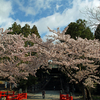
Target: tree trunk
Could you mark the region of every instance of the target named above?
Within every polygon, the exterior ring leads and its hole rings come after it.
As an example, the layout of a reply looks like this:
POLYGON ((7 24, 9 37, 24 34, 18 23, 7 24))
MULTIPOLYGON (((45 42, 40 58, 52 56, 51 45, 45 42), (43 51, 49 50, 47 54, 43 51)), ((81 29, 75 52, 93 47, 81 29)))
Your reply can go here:
POLYGON ((86 90, 84 86, 83 87, 83 100, 86 100, 86 90))
POLYGON ((91 92, 89 88, 84 86, 83 91, 83 100, 93 100, 91 94, 91 92))
POLYGON ((25 88, 25 93, 27 93, 27 85, 25 88))
POLYGON ((88 95, 87 95, 89 99, 87 100, 93 100, 92 97, 90 89, 87 87, 87 89, 88 95))

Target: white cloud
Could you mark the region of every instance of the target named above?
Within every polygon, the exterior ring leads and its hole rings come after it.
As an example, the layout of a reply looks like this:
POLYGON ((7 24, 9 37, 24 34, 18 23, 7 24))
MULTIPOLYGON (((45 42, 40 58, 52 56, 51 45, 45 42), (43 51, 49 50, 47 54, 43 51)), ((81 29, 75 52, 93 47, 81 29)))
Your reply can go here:
MULTIPOLYGON (((94 0, 88 1, 90 0, 83 0, 85 1, 81 0, 77 0, 77 3, 76 0, 73 0, 73 7, 69 9, 67 8, 64 10, 62 14, 58 13, 56 13, 52 15, 45 18, 42 18, 38 21, 33 24, 36 24, 38 28, 41 35, 43 34, 41 33, 45 33, 49 34, 47 27, 48 26, 52 29, 54 29, 58 27, 66 27, 70 22, 74 22, 78 19, 80 18, 82 19, 86 19, 86 17, 83 12, 84 12, 84 9, 86 12, 86 9, 84 8, 89 7, 95 7, 99 6, 100 2, 99 0, 94 0)), ((45 40, 45 37, 44 38, 45 40)))
MULTIPOLYGON (((28 3, 25 7, 24 4, 25 1, 16 0, 16 1, 14 2, 18 4, 18 8, 22 11, 25 12, 26 17, 28 14, 35 15, 36 14, 33 8, 34 7, 31 7, 28 3)), ((31 4, 31 0, 30 1, 29 3, 31 4)))
POLYGON ((36 14, 40 13, 41 10, 44 10, 48 8, 50 9, 51 7, 51 2, 56 2, 53 0, 29 0, 27 1, 27 5, 24 6, 24 3, 25 1, 16 0, 16 2, 19 6, 19 9, 24 12, 25 12, 26 17, 28 15, 38 15, 36 14))
POLYGON ((56 4, 56 8, 57 10, 63 5, 60 5, 56 4))
POLYGON ((11 2, 9 1, 4 0, 0 0, 0 26, 4 27, 5 28, 6 28, 11 25, 11 24, 13 21, 13 19, 9 17, 11 13, 12 14, 13 14, 11 2))
POLYGON ((3 18, 7 18, 12 12, 11 2, 3 0, 0 0, 0 17, 3 18))
POLYGON ((35 0, 35 7, 39 9, 43 8, 44 9, 50 8, 50 3, 55 1, 53 0, 35 0))

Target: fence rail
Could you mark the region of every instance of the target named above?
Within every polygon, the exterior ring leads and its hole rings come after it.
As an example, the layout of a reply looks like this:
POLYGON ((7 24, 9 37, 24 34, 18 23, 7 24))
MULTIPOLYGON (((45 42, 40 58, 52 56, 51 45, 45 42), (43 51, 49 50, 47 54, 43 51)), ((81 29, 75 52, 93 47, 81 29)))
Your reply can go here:
POLYGON ((60 100, 73 100, 73 97, 71 96, 68 95, 70 94, 60 94, 60 100))
POLYGON ((15 94, 14 91, 10 91, 4 92, 5 91, 0 91, 0 99, 2 97, 6 97, 6 100, 18 100, 27 99, 27 93, 25 93, 15 94))

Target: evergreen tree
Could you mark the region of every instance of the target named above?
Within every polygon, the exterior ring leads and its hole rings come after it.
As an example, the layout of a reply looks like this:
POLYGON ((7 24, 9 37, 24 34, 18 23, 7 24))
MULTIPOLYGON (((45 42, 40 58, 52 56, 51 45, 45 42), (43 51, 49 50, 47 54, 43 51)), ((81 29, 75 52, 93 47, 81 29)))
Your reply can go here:
POLYGON ((100 24, 99 24, 95 32, 95 38, 100 40, 100 24))
POLYGON ((23 26, 21 30, 22 34, 26 37, 30 34, 31 34, 30 30, 30 26, 27 24, 25 24, 24 28, 23 26))
POLYGON ((11 27, 8 28, 9 30, 13 30, 13 32, 6 33, 9 34, 18 34, 22 33, 26 38, 30 33, 30 35, 35 34, 36 34, 36 37, 37 35, 40 39, 40 35, 39 35, 37 27, 34 25, 31 29, 30 26, 31 25, 25 24, 25 26, 21 28, 21 27, 20 23, 18 26, 16 22, 14 22, 11 27))
POLYGON ((40 38, 40 36, 38 32, 37 27, 34 25, 31 30, 31 35, 33 33, 40 38))
POLYGON ((11 30, 12 28, 13 32, 9 32, 8 34, 20 34, 21 32, 21 25, 19 24, 18 26, 16 22, 15 21, 12 25, 12 27, 7 28, 11 30))
POLYGON ((71 38, 77 39, 77 37, 80 37, 84 39, 85 38, 89 39, 93 39, 94 37, 93 38, 93 34, 90 29, 90 28, 86 26, 86 21, 81 19, 77 20, 76 22, 72 22, 68 25, 69 27, 65 34, 70 34, 71 36, 71 38))

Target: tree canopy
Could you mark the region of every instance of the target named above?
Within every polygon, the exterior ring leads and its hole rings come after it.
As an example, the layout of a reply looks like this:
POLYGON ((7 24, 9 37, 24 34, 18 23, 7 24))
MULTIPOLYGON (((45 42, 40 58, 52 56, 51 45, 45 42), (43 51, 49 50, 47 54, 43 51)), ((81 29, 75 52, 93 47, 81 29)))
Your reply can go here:
MULTIPOLYGON (((81 85, 81 90, 84 91, 83 93, 87 92, 88 96, 88 100, 92 100, 91 98, 91 94, 89 90, 92 88, 95 88, 95 85, 96 83, 100 84, 100 82, 97 80, 100 80, 99 73, 98 67, 99 69, 100 67, 98 62, 100 61, 100 49, 99 51, 100 46, 100 42, 97 40, 93 40, 83 39, 79 37, 78 36, 77 40, 71 38, 69 34, 65 35, 64 32, 67 31, 68 28, 66 27, 64 31, 60 33, 59 29, 57 32, 53 30, 49 29, 49 31, 50 31, 56 34, 57 35, 51 36, 50 37, 54 38, 50 41, 58 40, 63 41, 65 42, 59 42, 56 44, 54 46, 51 51, 52 52, 51 55, 52 63, 55 64, 60 65, 61 70, 65 72, 68 77, 70 77, 70 82, 74 82, 81 85), (81 66, 83 67, 80 67, 81 66)), ((85 94, 84 95, 85 97, 85 94)))
POLYGON ((99 24, 96 29, 95 34, 95 38, 100 40, 100 24, 99 24))
POLYGON ((67 34, 71 35, 71 38, 77 39, 77 37, 80 37, 84 39, 85 38, 89 39, 93 39, 93 34, 90 29, 90 28, 86 26, 86 21, 81 19, 77 20, 76 22, 72 22, 68 25, 69 27, 67 31, 64 33, 67 34))
POLYGON ((21 27, 20 23, 18 26, 16 22, 15 22, 11 25, 13 26, 8 28, 9 30, 13 30, 13 32, 9 32, 6 34, 18 34, 22 33, 26 38, 30 33, 30 35, 35 34, 40 38, 40 36, 38 32, 38 30, 36 26, 37 25, 33 25, 33 27, 31 29, 30 26, 31 25, 25 24, 25 26, 21 27))
POLYGON ((29 25, 27 24, 25 24, 25 26, 21 28, 21 33, 26 37, 30 34, 32 33, 30 32, 31 30, 29 25))
POLYGON ((31 29, 31 35, 33 33, 40 38, 40 35, 39 35, 37 27, 34 25, 31 29))
MULTIPOLYGON (((38 52, 39 49, 34 45, 37 45, 32 43, 36 41, 32 41, 31 43, 31 46, 27 45, 28 46, 25 46, 25 42, 29 41, 29 37, 31 37, 35 35, 35 34, 30 35, 27 37, 23 37, 25 36, 18 34, 20 35, 16 34, 12 35, 13 34, 6 34, 11 31, 6 30, 5 32, 1 32, 0 37, 0 78, 6 79, 4 78, 8 79, 8 81, 15 84, 19 82, 22 79, 27 79, 27 76, 30 74, 35 76, 36 70, 37 69, 39 69, 37 68, 41 66, 39 65, 44 65, 46 60, 46 56, 45 58, 39 53, 38 54, 39 50, 38 52), (43 61, 44 58, 45 60, 43 61), (31 49, 29 49, 30 47, 31 49), (39 56, 41 55, 41 57, 39 56), (32 53, 31 51, 32 50, 32 53)), ((41 41, 41 38, 37 37, 38 41, 41 41)), ((36 37, 32 38, 35 39, 35 38, 36 37)))
POLYGON ((27 36, 29 37, 25 37, 22 35, 17 35, 7 34, 7 31, 3 32, 2 31, 2 35, 0 35, 0 56, 3 57, 8 57, 11 59, 2 59, 1 63, 0 64, 0 73, 1 71, 0 77, 7 78, 11 81, 10 82, 16 83, 20 78, 22 78, 26 79, 29 74, 31 74, 35 75, 37 69, 42 65, 42 67, 43 67, 48 66, 46 68, 50 67, 48 65, 48 61, 51 60, 53 61, 49 63, 55 64, 60 66, 57 67, 62 71, 65 72, 68 77, 70 78, 70 82, 74 82, 77 84, 81 84, 82 89, 87 91, 88 94, 91 94, 90 93, 89 89, 95 87, 94 84, 96 83, 100 84, 100 77, 97 75, 100 74, 100 73, 98 69, 99 68, 100 56, 100 41, 94 39, 94 40, 83 39, 79 37, 78 37, 76 41, 75 39, 71 38, 69 34, 65 34, 65 32, 69 29, 66 27, 60 34, 60 30, 58 28, 57 32, 48 28, 49 30, 50 31, 56 34, 57 35, 50 36, 48 36, 53 38, 49 39, 45 42, 43 42, 41 38, 37 37, 35 34, 29 35, 27 36), (25 46, 25 44, 23 44, 27 41, 30 41, 35 44, 31 46, 25 46), (52 43, 56 40, 60 40, 65 42, 60 42, 56 44, 52 43), (36 52, 35 56, 34 54, 33 56, 32 52, 36 52), (80 69, 80 65, 84 66, 82 67, 84 68, 80 69))
POLYGON ((17 25, 17 23, 15 21, 12 25, 12 27, 7 28, 11 30, 12 28, 13 31, 12 32, 8 32, 8 34, 20 34, 21 32, 21 25, 17 25))

